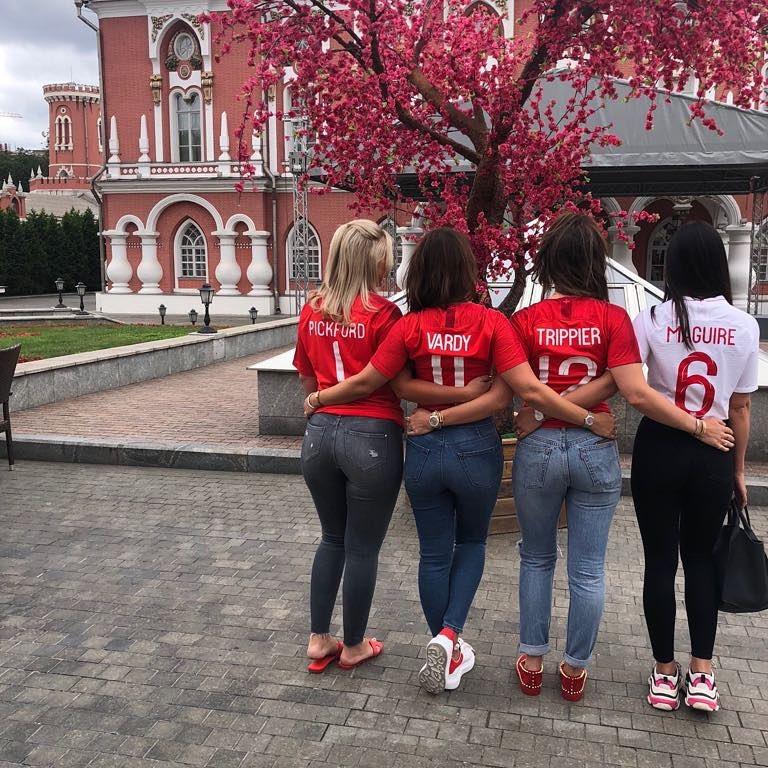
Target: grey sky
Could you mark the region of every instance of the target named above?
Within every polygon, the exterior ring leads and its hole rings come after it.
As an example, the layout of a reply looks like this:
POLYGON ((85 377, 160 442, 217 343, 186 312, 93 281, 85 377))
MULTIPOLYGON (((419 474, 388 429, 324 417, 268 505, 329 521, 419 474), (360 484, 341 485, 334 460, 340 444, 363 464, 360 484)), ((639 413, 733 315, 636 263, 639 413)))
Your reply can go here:
MULTIPOLYGON (((77 19, 73 0, 0 0, 0 112, 15 112, 23 114, 22 120, 0 116, 0 143, 7 143, 14 147, 37 148, 43 146, 42 132, 48 128, 48 109, 42 94, 42 85, 49 83, 73 81, 90 84, 98 84, 98 78, 95 33, 77 19)), ((86 12, 91 20, 96 18, 86 12)))

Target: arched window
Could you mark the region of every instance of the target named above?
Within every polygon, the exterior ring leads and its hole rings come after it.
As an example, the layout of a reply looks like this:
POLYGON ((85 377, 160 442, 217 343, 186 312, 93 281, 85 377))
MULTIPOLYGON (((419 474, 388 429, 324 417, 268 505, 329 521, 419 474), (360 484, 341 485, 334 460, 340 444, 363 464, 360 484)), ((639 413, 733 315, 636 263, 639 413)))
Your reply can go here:
POLYGON ((292 92, 290 86, 285 86, 283 93, 283 110, 284 114, 283 123, 285 158, 287 164, 289 161, 291 151, 292 153, 294 142, 294 124, 289 114, 292 107, 292 92))
POLYGON ((72 124, 69 116, 64 116, 57 119, 57 122, 60 121, 57 127, 57 136, 60 149, 71 150, 73 147, 72 124))
POLYGON ((195 223, 190 221, 183 227, 177 240, 178 244, 178 254, 181 267, 180 276, 186 278, 200 278, 205 279, 207 275, 207 251, 205 239, 201 230, 195 223))
POLYGON ((678 221, 670 217, 659 223, 652 233, 648 243, 646 275, 648 281, 661 286, 664 280, 666 255, 671 238, 679 226, 678 221))
POLYGON ((482 14, 486 17, 490 17, 496 24, 496 31, 500 36, 504 37, 504 29, 503 22, 498 12, 489 4, 481 0, 470 3, 464 12, 465 16, 470 17, 476 14, 482 14))
POLYGON ((402 239, 398 236, 396 223, 391 217, 387 217, 378 222, 380 227, 390 234, 393 240, 394 256, 394 261, 392 269, 386 279, 386 283, 385 287, 388 292, 393 292, 397 290, 396 279, 396 272, 402 261, 402 239))
MULTIPOLYGON (((306 260, 306 271, 308 279, 318 281, 321 279, 321 251, 319 238, 314 228, 308 224, 308 236, 306 260)), ((296 259, 298 255, 295 252, 295 227, 292 227, 288 234, 286 241, 286 250, 288 265, 288 273, 290 279, 297 279, 296 259)))
POLYGON ((171 95, 171 124, 173 128, 173 160, 180 162, 199 162, 202 158, 201 105, 201 97, 198 91, 190 91, 185 94, 177 91, 171 95))

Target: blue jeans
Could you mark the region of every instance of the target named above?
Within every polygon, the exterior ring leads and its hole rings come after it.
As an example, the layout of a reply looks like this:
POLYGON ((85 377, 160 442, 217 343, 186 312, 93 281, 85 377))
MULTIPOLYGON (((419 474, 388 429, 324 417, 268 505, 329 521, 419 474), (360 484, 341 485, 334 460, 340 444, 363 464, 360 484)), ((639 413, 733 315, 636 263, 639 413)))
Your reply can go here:
POLYGON ((436 636, 445 626, 461 633, 484 570, 486 541, 491 514, 495 505, 501 478, 503 462, 500 440, 491 419, 467 425, 449 427, 408 439, 405 464, 405 484, 412 506, 420 542, 419 589, 423 611, 431 632, 436 636))
POLYGON ((610 526, 621 492, 621 473, 616 442, 599 437, 584 429, 541 428, 518 443, 513 468, 513 488, 522 535, 519 596, 520 610, 520 652, 539 657, 548 652, 553 582, 557 556, 557 521, 563 502, 566 506, 568 521, 568 548, 567 567, 570 597, 564 661, 576 667, 585 667, 590 661, 597 637, 604 604, 604 562, 610 526))

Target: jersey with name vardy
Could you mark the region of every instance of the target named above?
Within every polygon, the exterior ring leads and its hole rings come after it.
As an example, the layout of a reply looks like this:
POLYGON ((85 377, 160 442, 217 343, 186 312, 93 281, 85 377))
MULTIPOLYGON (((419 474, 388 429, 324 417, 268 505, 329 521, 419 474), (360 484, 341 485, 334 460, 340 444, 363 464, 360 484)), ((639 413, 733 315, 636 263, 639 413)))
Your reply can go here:
MULTIPOLYGON (((541 381, 560 394, 567 394, 601 376, 607 369, 641 361, 630 318, 623 308, 589 297, 564 297, 544 300, 514 314, 510 321, 518 335, 532 368, 541 381)), ((546 419, 542 427, 571 427, 576 426, 556 419, 546 419)), ((592 412, 610 412, 608 404, 604 402, 592 408, 592 412)))
MULTIPOLYGON (((351 322, 347 324, 339 323, 329 319, 320 312, 312 309, 310 302, 304 305, 299 320, 297 344, 293 364, 302 376, 315 377, 321 391, 362 371, 369 363, 372 355, 402 315, 397 305, 376 294, 371 294, 370 299, 371 310, 367 310, 358 296, 354 303, 351 312, 351 322)), ((321 407, 317 411, 336 415, 388 419, 403 425, 403 416, 399 401, 389 386, 385 385, 367 397, 344 405, 321 407)))
MULTIPOLYGON (((378 371, 389 378, 397 374, 408 362, 412 360, 414 374, 418 379, 448 386, 464 386, 475 378, 490 374, 493 369, 501 373, 525 362, 526 358, 506 318, 500 312, 474 303, 466 302, 450 306, 446 309, 432 308, 410 313, 400 319, 370 361, 378 371)), ((445 408, 450 404, 424 406, 431 410, 445 408)))
POLYGON ((729 304, 722 295, 701 300, 685 298, 693 350, 685 346, 674 306, 670 301, 657 305, 653 318, 649 310, 642 311, 635 319, 634 324, 641 353, 648 367, 648 383, 679 407, 698 418, 716 418, 724 420, 728 417, 730 397, 735 393, 748 393, 758 389, 759 327, 754 318, 729 304))

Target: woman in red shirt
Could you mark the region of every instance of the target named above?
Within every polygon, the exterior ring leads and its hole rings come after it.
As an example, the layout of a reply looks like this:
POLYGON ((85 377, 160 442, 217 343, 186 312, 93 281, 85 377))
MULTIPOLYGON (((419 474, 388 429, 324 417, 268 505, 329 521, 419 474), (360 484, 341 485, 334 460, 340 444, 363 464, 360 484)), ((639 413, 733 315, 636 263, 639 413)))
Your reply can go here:
MULTIPOLYGON (((562 697, 575 702, 583 696, 589 664, 597 637, 604 601, 604 560, 611 521, 621 493, 621 473, 616 441, 595 436, 545 407, 525 412, 513 467, 513 487, 522 534, 519 599, 520 605, 520 655, 515 666, 523 693, 537 696, 541 690, 543 656, 548 652, 553 580, 557 556, 557 522, 563 503, 568 514, 568 573, 570 597, 565 655, 559 667, 562 697)), ((692 434, 726 451, 732 443, 731 431, 719 420, 701 421, 680 410, 646 384, 632 324, 625 310, 609 303, 606 276, 607 246, 595 222, 586 216, 569 213, 560 217, 544 235, 532 274, 550 297, 515 314, 511 322, 529 363, 541 380, 560 400, 577 399, 600 415, 610 411, 604 400, 618 389, 635 408, 663 423, 692 434)), ((465 424, 509 404, 512 395, 499 383, 485 396, 442 413, 443 424, 465 424)), ((412 429, 419 434, 429 428, 426 411, 412 416, 412 429)))
MULTIPOLYGON (((393 326, 362 373, 307 397, 309 408, 337 405, 369 396, 400 373, 410 361, 416 385, 445 384, 459 388, 476 377, 488 376, 494 368, 509 385, 531 402, 569 423, 583 425, 605 436, 613 433, 613 418, 609 413, 594 414, 560 397, 536 378, 523 351, 503 314, 475 303, 476 262, 466 235, 442 227, 426 234, 416 248, 408 268, 406 293, 411 312, 393 326)), ((426 661, 419 674, 420 684, 431 693, 457 688, 463 675, 474 667, 475 655, 472 647, 459 638, 483 573, 488 526, 500 483, 503 462, 499 437, 488 414, 470 424, 442 429, 441 408, 446 408, 455 398, 447 391, 432 415, 435 433, 409 439, 405 465, 405 483, 414 513, 420 541, 419 589, 422 605, 432 636, 426 651, 426 661)), ((424 406, 423 398, 402 393, 424 406)), ((360 439, 361 452, 369 446, 360 439)))
MULTIPOLYGON (((302 448, 302 471, 316 506, 322 529, 322 537, 316 553, 311 576, 311 634, 308 647, 309 671, 320 672, 336 659, 346 669, 381 653, 382 644, 374 638, 364 637, 376 581, 378 556, 400 488, 402 472, 402 413, 399 399, 384 380, 364 398, 347 405, 320 404, 317 395, 309 396, 316 410, 307 425, 302 448), (330 621, 343 572, 343 644, 330 635, 330 621)), ((393 263, 392 241, 385 231, 369 220, 356 220, 339 227, 331 242, 325 282, 302 309, 294 362, 307 393, 331 387, 362 370, 401 316, 399 308, 375 292, 393 263)), ((489 381, 480 379, 467 388, 445 387, 404 378, 398 389, 403 395, 428 402, 463 401, 487 390, 489 381)))

